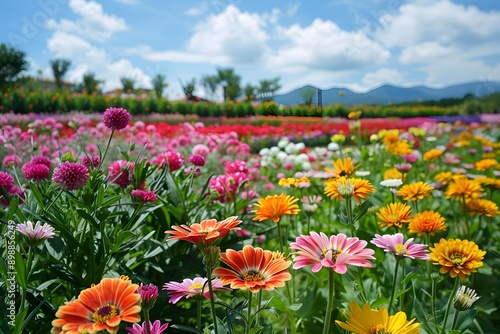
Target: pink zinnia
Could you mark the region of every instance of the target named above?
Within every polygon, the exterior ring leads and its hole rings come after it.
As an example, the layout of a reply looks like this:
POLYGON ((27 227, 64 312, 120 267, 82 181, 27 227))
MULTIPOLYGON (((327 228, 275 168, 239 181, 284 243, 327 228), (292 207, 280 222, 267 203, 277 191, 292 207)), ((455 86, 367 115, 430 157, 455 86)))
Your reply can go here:
POLYGON ((99 166, 100 162, 100 157, 95 155, 90 156, 84 155, 86 156, 82 156, 80 159, 81 164, 90 169, 92 168, 96 168, 99 166))
POLYGON ((102 117, 102 120, 105 126, 112 130, 120 130, 125 128, 129 124, 130 120, 130 116, 129 112, 125 109, 121 108, 113 107, 106 109, 102 117))
POLYGON ((195 154, 191 154, 193 155, 189 156, 189 162, 196 166, 200 166, 201 167, 205 165, 205 157, 201 156, 203 155, 195 154))
POLYGON ((76 163, 67 161, 62 163, 55 168, 53 173, 52 180, 63 188, 69 190, 74 190, 82 188, 87 182, 89 177, 89 173, 88 168, 81 164, 76 163))
POLYGON ((418 155, 414 153, 410 153, 412 154, 407 154, 403 155, 403 159, 404 158, 406 162, 411 163, 415 163, 418 159, 418 155))
POLYGON ((133 179, 133 172, 135 167, 134 163, 123 160, 117 160, 112 163, 108 168, 109 178, 110 181, 118 185, 123 188, 124 188, 131 184, 133 179))
POLYGON ((46 223, 42 225, 37 221, 35 225, 30 221, 25 222, 27 223, 17 224, 16 230, 26 236, 29 240, 37 241, 45 239, 52 238, 54 234, 54 228, 46 223))
MULTIPOLYGON (((181 282, 173 282, 173 281, 164 284, 163 290, 167 290, 170 297, 169 302, 174 304, 178 302, 182 297, 190 298, 194 296, 201 295, 206 298, 210 298, 210 295, 208 285, 207 278, 197 277, 193 279, 185 279, 181 282)), ((219 279, 212 279, 212 291, 219 290, 230 290, 230 288, 226 288, 222 286, 219 279)), ((213 293, 214 300, 218 297, 214 294, 213 293)))
POLYGON ((131 196, 137 198, 138 198, 145 202, 152 202, 156 201, 157 198, 154 192, 152 191, 139 189, 135 189, 131 191, 131 196))
POLYGON ((410 171, 412 167, 412 165, 408 163, 409 164, 395 164, 394 166, 399 172, 406 173, 410 171))
POLYGON ((428 250, 424 249, 428 246, 424 244, 414 244, 413 242, 414 238, 411 238, 404 242, 404 236, 402 233, 398 233, 394 235, 383 235, 383 236, 376 234, 374 239, 371 240, 371 243, 381 248, 386 252, 392 253, 398 256, 409 257, 407 258, 417 259, 428 260, 429 258, 428 250))
POLYGON ((368 260, 375 260, 373 256, 374 252, 372 249, 366 248, 367 242, 356 237, 348 237, 343 234, 333 235, 329 237, 322 233, 311 232, 310 235, 297 237, 296 242, 290 243, 290 248, 298 251, 292 253, 294 262, 293 269, 298 269, 310 265, 312 266, 312 271, 317 272, 324 267, 331 268, 336 272, 343 275, 347 270, 347 266, 351 265, 363 267, 372 267, 372 263, 368 260))
POLYGON ((35 164, 31 162, 28 162, 23 165, 21 169, 26 179, 28 179, 38 181, 49 178, 49 175, 50 169, 47 165, 43 164, 35 164))
MULTIPOLYGON (((163 334, 163 333, 167 328, 169 324, 167 323, 162 325, 160 321, 156 320, 153 324, 149 321, 150 330, 150 334, 163 334)), ((147 334, 146 322, 143 322, 142 325, 136 324, 132 324, 132 327, 126 327, 127 332, 130 334, 147 334)))

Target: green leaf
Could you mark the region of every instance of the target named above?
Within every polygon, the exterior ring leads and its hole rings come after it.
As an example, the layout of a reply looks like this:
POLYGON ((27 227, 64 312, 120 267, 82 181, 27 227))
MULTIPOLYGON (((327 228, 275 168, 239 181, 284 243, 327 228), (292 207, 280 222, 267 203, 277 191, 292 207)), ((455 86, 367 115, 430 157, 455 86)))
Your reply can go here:
POLYGON ((17 282, 25 291, 27 288, 26 265, 20 253, 16 251, 15 254, 15 263, 17 282))
POLYGON ((44 209, 45 206, 44 206, 42 194, 40 192, 37 185, 35 183, 31 182, 30 181, 29 185, 31 192, 41 209, 44 209))
POLYGON ((14 334, 19 334, 22 332, 22 328, 28 311, 28 307, 25 307, 17 313, 15 321, 15 325, 13 331, 14 334))
POLYGON ((166 180, 170 197, 171 198, 174 205, 179 206, 181 203, 180 197, 178 191, 177 186, 173 178, 172 177, 171 173, 167 173, 166 176, 166 180))
POLYGON ((253 326, 249 333, 250 334, 256 334, 260 332, 264 327, 260 326, 255 326, 254 328, 253 326))
POLYGON ((457 324, 459 327, 459 331, 462 331, 466 329, 471 325, 474 320, 476 316, 476 309, 472 309, 461 312, 458 319, 457 324))
POLYGON ((179 329, 183 331, 200 334, 204 334, 196 328, 182 325, 175 324, 168 327, 171 327, 169 328, 179 329))
POLYGON ((82 209, 77 209, 76 211, 80 217, 91 223, 94 227, 94 228, 98 228, 98 224, 96 220, 92 216, 82 209))
POLYGON ((294 303, 296 304, 289 305, 288 308, 289 309, 293 311, 297 311, 302 307, 302 303, 294 303))

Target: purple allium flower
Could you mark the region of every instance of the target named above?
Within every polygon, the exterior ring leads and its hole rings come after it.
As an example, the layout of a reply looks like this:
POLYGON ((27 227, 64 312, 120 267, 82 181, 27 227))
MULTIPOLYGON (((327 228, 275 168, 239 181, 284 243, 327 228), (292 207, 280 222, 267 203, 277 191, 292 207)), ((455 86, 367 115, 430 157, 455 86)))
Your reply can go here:
POLYGON ((90 169, 92 168, 96 168, 99 166, 100 162, 100 157, 95 155, 90 156, 84 155, 86 156, 82 156, 80 159, 81 164, 90 169))
POLYGON ((2 163, 6 166, 13 167, 15 167, 19 165, 20 161, 19 157, 17 155, 13 154, 14 155, 6 155, 3 159, 2 163))
POLYGON ((424 249, 428 246, 424 244, 413 244, 413 237, 404 242, 404 236, 402 233, 398 233, 394 235, 383 235, 383 236, 376 234, 374 239, 370 242, 380 248, 384 249, 385 252, 389 252, 394 254, 400 256, 416 259, 428 260, 429 258, 428 250, 424 249))
POLYGON ((112 130, 120 130, 124 128, 129 124, 130 120, 130 115, 127 110, 122 108, 111 107, 106 109, 102 117, 102 120, 105 126, 112 130))
POLYGON ((69 190, 75 190, 83 187, 87 183, 89 175, 88 168, 81 164, 67 161, 62 163, 56 167, 53 173, 52 180, 63 188, 69 190))
POLYGON ((154 192, 152 191, 139 189, 135 189, 131 191, 131 196, 137 198, 138 198, 145 202, 152 202, 156 201, 157 198, 154 192))
POLYGON ((50 168, 52 164, 51 160, 47 157, 43 156, 35 156, 31 159, 31 163, 36 164, 41 164, 45 165, 49 168, 50 168))
POLYGON ((18 231, 24 235, 29 239, 33 241, 39 241, 45 239, 52 238, 54 234, 54 228, 49 225, 45 223, 42 226, 38 220, 35 225, 30 221, 25 222, 27 223, 17 224, 16 229, 18 231))
POLYGON ((28 179, 38 181, 49 178, 49 175, 50 169, 47 165, 43 164, 35 164, 31 162, 28 162, 23 165, 21 169, 26 179, 28 179))
POLYGON ((200 166, 201 167, 205 165, 205 157, 201 155, 197 154, 191 154, 193 155, 189 156, 189 162, 196 166, 200 166))
POLYGON ((137 289, 137 293, 139 293, 141 297, 142 301, 148 301, 156 299, 159 295, 157 286, 152 284, 144 285, 146 284, 141 283, 137 289))
MULTIPOLYGON (((150 321, 149 323, 150 327, 150 334, 163 334, 163 333, 167 328, 169 324, 168 323, 161 325, 161 322, 157 319, 152 325, 150 321)), ((143 322, 142 325, 136 324, 132 324, 132 327, 126 327, 127 332, 130 334, 147 334, 146 323, 147 322, 143 322)))
POLYGON ((134 163, 124 160, 117 160, 112 163, 108 168, 109 178, 110 181, 118 185, 123 188, 124 188, 131 184, 133 179, 133 172, 135 167, 134 163))

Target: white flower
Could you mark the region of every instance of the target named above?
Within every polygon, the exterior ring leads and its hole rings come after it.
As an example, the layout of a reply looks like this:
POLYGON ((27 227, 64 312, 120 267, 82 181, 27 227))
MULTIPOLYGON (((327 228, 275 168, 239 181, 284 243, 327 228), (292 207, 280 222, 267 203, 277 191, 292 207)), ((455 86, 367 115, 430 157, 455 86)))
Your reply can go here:
POLYGON ((280 148, 276 146, 274 146, 270 148, 269 155, 274 156, 275 156, 280 152, 281 152, 280 148))
POLYGON ((298 151, 300 151, 304 149, 305 148, 305 144, 302 142, 297 143, 295 145, 295 149, 298 151))
POLYGON ((298 152, 298 150, 296 146, 297 145, 293 143, 289 143, 284 149, 284 151, 288 153, 289 154, 294 154, 298 152))
POLYGON ((286 147, 289 143, 290 142, 288 138, 284 137, 286 138, 281 138, 279 142, 277 144, 278 147, 282 148, 282 149, 286 147))
POLYGON ((438 139, 434 136, 428 136, 426 139, 426 141, 430 142, 434 142, 438 139))
POLYGON ((401 186, 403 183, 401 179, 388 179, 380 182, 380 185, 386 187, 393 188, 401 186))
POLYGON ((279 161, 283 163, 284 162, 285 162, 289 155, 286 153, 282 151, 281 151, 277 153, 276 157, 279 161))
POLYGON ((307 160, 307 162, 302 162, 301 164, 301 168, 304 170, 311 170, 312 168, 311 162, 310 164, 307 160))
POLYGON ((337 143, 332 142, 328 144, 328 147, 327 145, 328 150, 333 151, 338 151, 340 147, 339 146, 337 143))
POLYGON ((328 152, 326 148, 322 147, 315 147, 313 150, 314 154, 316 154, 318 156, 322 156, 327 154, 327 152, 328 152))
POLYGON ((454 306, 457 310, 462 311, 471 308, 472 304, 479 299, 474 289, 468 288, 465 286, 461 286, 461 287, 457 292, 454 298, 454 306))
POLYGON ((357 176, 363 177, 368 176, 372 173, 369 171, 356 171, 355 174, 357 176))
POLYGON ((259 155, 261 156, 265 156, 269 154, 270 150, 269 148, 263 148, 259 151, 259 155))

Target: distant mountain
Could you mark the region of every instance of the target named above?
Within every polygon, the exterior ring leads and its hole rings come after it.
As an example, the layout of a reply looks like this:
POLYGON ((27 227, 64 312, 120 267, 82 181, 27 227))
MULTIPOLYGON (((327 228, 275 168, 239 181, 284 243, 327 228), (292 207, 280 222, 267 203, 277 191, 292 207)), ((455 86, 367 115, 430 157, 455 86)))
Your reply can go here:
POLYGON ((345 105, 362 104, 377 104, 384 105, 392 103, 396 104, 405 102, 439 100, 447 98, 461 98, 468 94, 478 97, 500 92, 500 82, 471 82, 437 89, 423 86, 407 87, 400 87, 389 85, 384 85, 373 90, 363 93, 357 93, 345 88, 333 88, 321 90, 319 94, 319 88, 309 85, 294 90, 288 93, 274 96, 274 101, 279 104, 288 105, 304 104, 306 95, 312 96, 312 103, 318 104, 318 94, 322 95, 322 105, 326 106, 331 104, 340 103, 345 105))

